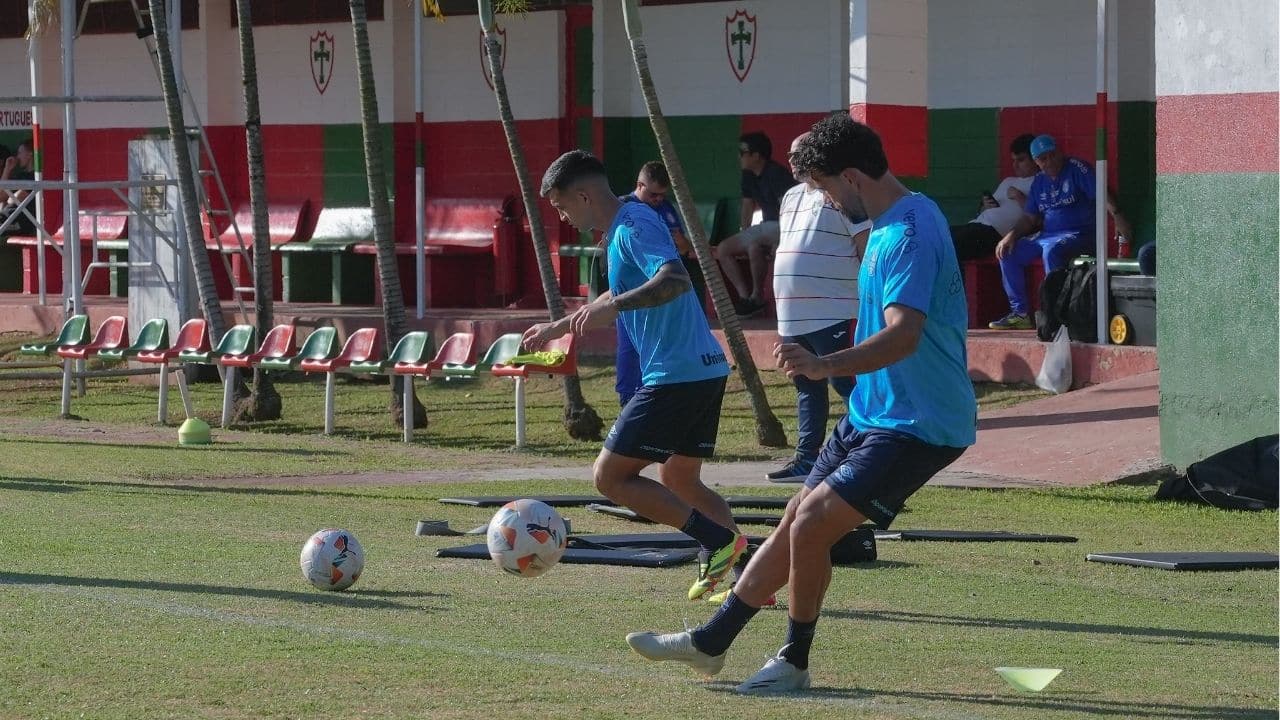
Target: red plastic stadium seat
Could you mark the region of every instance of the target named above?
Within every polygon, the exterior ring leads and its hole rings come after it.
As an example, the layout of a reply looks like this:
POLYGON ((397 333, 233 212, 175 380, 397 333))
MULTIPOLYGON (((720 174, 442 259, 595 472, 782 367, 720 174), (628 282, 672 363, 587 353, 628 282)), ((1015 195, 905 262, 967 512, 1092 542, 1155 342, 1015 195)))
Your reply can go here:
POLYGON ((86 345, 62 348, 58 348, 57 352, 58 356, 69 359, 85 359, 92 356, 102 350, 123 348, 129 344, 127 320, 124 316, 111 316, 104 320, 98 329, 92 341, 86 345))
POLYGON ((569 375, 576 374, 577 370, 576 355, 576 336, 570 333, 548 343, 544 350, 549 351, 560 350, 567 354, 565 361, 558 365, 548 366, 530 364, 524 365, 500 364, 492 367, 492 375, 500 377, 516 377, 527 378, 535 374, 569 375))
POLYGON ((348 366, 354 362, 373 362, 380 359, 383 349, 380 330, 376 328, 360 328, 349 337, 339 355, 328 360, 310 359, 305 360, 299 365, 302 371, 310 373, 331 373, 348 366))
POLYGON ((441 370, 445 365, 472 365, 475 361, 474 334, 462 332, 450 335, 441 346, 432 360, 421 363, 398 363, 391 368, 394 375, 418 375, 429 378, 433 372, 441 370))
POLYGON ((296 353, 295 328, 292 324, 284 324, 273 327, 267 334, 257 352, 244 355, 231 355, 220 357, 219 362, 224 366, 247 368, 253 367, 264 358, 282 358, 290 356, 296 353))
POLYGON ((183 351, 196 352, 207 352, 210 348, 206 322, 202 317, 189 320, 183 324, 175 341, 170 348, 162 350, 140 352, 133 358, 140 362, 155 364, 165 363, 175 358, 183 351))

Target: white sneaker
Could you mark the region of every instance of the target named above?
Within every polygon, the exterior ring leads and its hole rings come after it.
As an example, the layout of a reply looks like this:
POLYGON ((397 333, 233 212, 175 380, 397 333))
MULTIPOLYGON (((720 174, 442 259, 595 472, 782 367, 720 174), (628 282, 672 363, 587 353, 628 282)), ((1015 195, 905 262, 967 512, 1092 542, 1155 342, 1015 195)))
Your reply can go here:
POLYGON ((768 660, 761 670, 734 689, 739 694, 774 694, 791 692, 808 689, 810 685, 810 674, 808 670, 800 670, 782 657, 778 656, 768 660))
POLYGON ((627 635, 626 641, 633 650, 647 659, 657 661, 673 661, 682 662, 704 677, 711 677, 720 672, 725 662, 725 654, 712 656, 702 652, 694 646, 690 632, 684 632, 661 635, 649 632, 638 632, 627 635))

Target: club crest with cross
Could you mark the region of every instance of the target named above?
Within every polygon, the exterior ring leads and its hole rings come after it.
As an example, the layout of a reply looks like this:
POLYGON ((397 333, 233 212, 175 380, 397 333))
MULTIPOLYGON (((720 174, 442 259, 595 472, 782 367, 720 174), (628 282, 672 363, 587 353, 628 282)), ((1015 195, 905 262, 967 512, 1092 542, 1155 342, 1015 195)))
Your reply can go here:
POLYGON ((733 16, 725 18, 725 42, 731 68, 740 83, 744 81, 752 66, 757 44, 757 16, 751 15, 740 9, 733 16))
MULTIPOLYGON (((483 30, 481 31, 479 41, 482 71, 486 83, 491 90, 494 88, 491 69, 489 63, 488 51, 485 47, 484 36, 483 30)), ((500 27, 495 23, 494 30, 498 40, 500 53, 500 68, 505 71, 505 64, 507 56, 507 42, 505 29, 500 27)))
POLYGON ((309 60, 315 86, 319 93, 323 94, 327 88, 333 74, 334 52, 334 38, 331 33, 324 31, 319 31, 310 38, 309 55, 309 60))

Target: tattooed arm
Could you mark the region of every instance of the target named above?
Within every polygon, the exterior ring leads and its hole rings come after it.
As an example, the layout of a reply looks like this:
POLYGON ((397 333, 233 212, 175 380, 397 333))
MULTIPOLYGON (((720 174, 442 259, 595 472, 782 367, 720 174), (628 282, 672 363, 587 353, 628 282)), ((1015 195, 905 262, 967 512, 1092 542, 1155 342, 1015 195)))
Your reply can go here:
POLYGON ((691 289, 691 281, 682 263, 678 260, 673 260, 662 265, 654 276, 641 286, 612 298, 611 303, 617 311, 659 306, 674 300, 681 294, 691 289))
POLYGON ((613 322, 621 311, 660 306, 672 301, 683 293, 691 290, 691 283, 682 263, 677 259, 673 259, 660 267, 653 277, 637 288, 611 297, 605 302, 598 301, 584 306, 569 317, 569 331, 580 335, 592 329, 606 326, 613 322))

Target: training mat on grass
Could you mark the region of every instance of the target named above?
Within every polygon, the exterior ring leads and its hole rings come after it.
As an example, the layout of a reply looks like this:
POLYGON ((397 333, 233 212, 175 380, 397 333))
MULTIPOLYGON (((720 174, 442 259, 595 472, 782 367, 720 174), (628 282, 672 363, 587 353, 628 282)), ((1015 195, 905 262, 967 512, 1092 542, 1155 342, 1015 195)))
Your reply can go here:
MULTIPOLYGON (((569 547, 604 547, 634 549, 640 548, 649 549, 690 549, 696 551, 699 547, 697 541, 683 533, 672 532, 668 533, 604 534, 571 535, 568 540, 569 547)), ((748 543, 756 544, 762 543, 765 538, 761 536, 748 536, 748 543)))
MULTIPOLYGON (((594 504, 611 505, 610 499, 600 496, 574 495, 549 495, 526 498, 540 501, 553 507, 581 507, 594 504)), ((749 496, 731 496, 723 498, 732 507, 743 507, 773 509, 784 509, 788 498, 749 496)), ((463 505, 478 507, 498 507, 521 498, 517 496, 469 496, 471 497, 439 498, 440 503, 463 505)))
MULTIPOLYGON (((605 534, 570 536, 568 542, 570 548, 578 547, 598 549, 613 548, 642 549, 681 549, 695 552, 699 549, 696 541, 685 533, 667 533, 605 534)), ((861 528, 849 533, 832 548, 832 559, 835 564, 844 565, 872 562, 876 560, 877 554, 874 537, 869 528, 861 528)), ((748 536, 749 547, 743 557, 749 557, 766 539, 762 536, 748 536)))
POLYGON ((927 541, 971 542, 1032 542, 1065 543, 1078 542, 1076 537, 1060 535, 1021 533, 998 531, 937 530, 875 530, 876 540, 927 541))
MULTIPOLYGON (((628 508, 594 503, 586 506, 587 510, 615 517, 643 523, 650 523, 654 522, 628 508)), ((769 514, 753 513, 734 513, 732 517, 735 523, 742 524, 751 524, 777 526, 781 520, 781 516, 769 514)))
POLYGON ((1165 552, 1143 553, 1116 552, 1118 553, 1091 553, 1086 556, 1087 561, 1139 566, 1170 570, 1219 570, 1274 569, 1280 566, 1280 556, 1268 553, 1244 552, 1165 552))
MULTIPOLYGON (((697 550, 684 548, 656 548, 652 547, 611 549, 577 548, 569 547, 559 562, 574 564, 594 564, 660 568, 676 566, 689 562, 696 558, 697 550)), ((437 551, 437 557, 490 560, 490 556, 487 544, 475 544, 457 547, 443 548, 437 551)))

